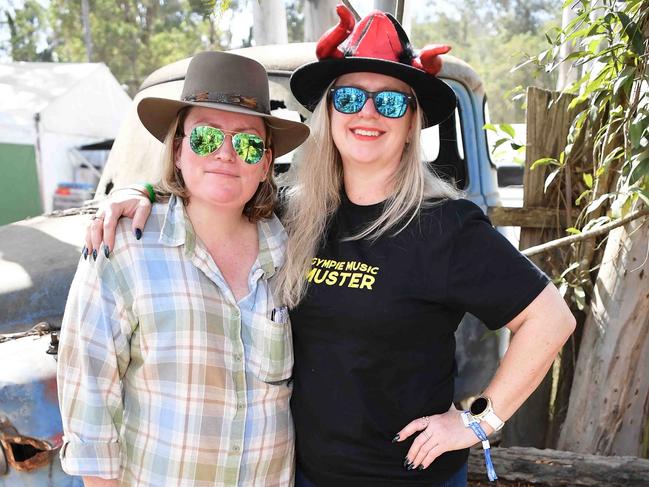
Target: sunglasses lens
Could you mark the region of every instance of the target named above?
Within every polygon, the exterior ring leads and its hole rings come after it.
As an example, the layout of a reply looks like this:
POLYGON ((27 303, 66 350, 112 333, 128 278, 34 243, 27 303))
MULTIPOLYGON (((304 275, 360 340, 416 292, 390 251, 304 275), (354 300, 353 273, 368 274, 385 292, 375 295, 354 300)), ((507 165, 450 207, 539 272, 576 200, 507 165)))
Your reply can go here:
POLYGON ((224 141, 225 135, 223 131, 217 128, 206 126, 197 126, 192 129, 189 139, 190 147, 195 154, 202 156, 206 156, 219 149, 222 145, 224 141))
POLYGON ((360 89, 352 87, 341 87, 339 88, 335 88, 333 92, 333 105, 336 110, 342 113, 349 114, 358 113, 363 107, 367 99, 365 92, 360 89))
POLYGON ((393 91, 383 91, 378 93, 377 93, 374 99, 376 110, 382 115, 388 118, 401 118, 405 113, 408 106, 408 100, 406 95, 402 93, 393 91))
POLYGON ((256 164, 262 159, 265 149, 265 145, 263 139, 257 135, 245 133, 237 133, 233 135, 232 141, 235 151, 243 161, 249 164, 256 164))

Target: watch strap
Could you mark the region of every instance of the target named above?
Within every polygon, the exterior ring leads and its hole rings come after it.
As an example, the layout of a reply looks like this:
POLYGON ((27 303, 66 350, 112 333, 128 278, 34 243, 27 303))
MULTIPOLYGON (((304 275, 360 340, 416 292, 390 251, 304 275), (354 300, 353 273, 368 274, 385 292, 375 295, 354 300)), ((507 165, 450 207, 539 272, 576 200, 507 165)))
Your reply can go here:
POLYGON ((499 431, 504 426, 504 422, 497 416, 493 410, 490 410, 485 413, 481 419, 491 426, 495 431, 499 431))

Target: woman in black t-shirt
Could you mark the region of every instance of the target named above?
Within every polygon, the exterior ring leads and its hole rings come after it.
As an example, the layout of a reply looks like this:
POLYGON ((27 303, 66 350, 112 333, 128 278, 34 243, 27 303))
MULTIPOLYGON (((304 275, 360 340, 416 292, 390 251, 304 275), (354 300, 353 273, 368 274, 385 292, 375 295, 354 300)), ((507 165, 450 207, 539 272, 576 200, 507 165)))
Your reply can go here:
POLYGON ((447 45, 428 48, 415 55, 401 26, 391 16, 375 11, 355 25, 349 10, 339 5, 340 24, 323 36, 317 47, 318 61, 298 68, 291 79, 291 89, 298 101, 313 112, 310 122, 312 137, 302 149, 300 162, 296 167, 296 184, 288 190, 284 221, 289 235, 288 254, 279 291, 291 310, 295 355, 292 413, 296 425, 297 487, 354 487, 466 485, 467 448, 480 441, 478 435, 499 429, 537 386, 575 325, 566 304, 544 274, 516 250, 493 228, 478 206, 460 198, 456 189, 430 172, 421 158, 420 130, 451 117, 457 103, 452 89, 437 77, 447 45), (465 312, 473 313, 494 330, 506 326, 515 334, 496 375, 465 419, 453 405, 454 333, 465 312))
POLYGON ((479 207, 461 198, 457 190, 430 172, 420 156, 420 130, 450 117, 457 104, 452 89, 437 77, 447 46, 436 46, 415 55, 401 26, 391 16, 375 11, 356 25, 348 9, 339 5, 340 23, 318 42, 318 61, 299 68, 290 81, 295 98, 314 112, 310 120, 312 137, 302 151, 294 186, 288 190, 284 219, 289 235, 288 258, 280 276, 279 299, 289 306, 294 338, 295 358, 292 404, 298 466, 297 487, 465 486, 468 447, 480 442, 479 437, 501 427, 538 385, 574 327, 574 320, 560 295, 544 274, 511 246, 492 226, 479 207), (513 334, 511 344, 491 382, 466 415, 453 406, 454 333, 465 312, 474 314, 493 330, 506 326, 513 334))

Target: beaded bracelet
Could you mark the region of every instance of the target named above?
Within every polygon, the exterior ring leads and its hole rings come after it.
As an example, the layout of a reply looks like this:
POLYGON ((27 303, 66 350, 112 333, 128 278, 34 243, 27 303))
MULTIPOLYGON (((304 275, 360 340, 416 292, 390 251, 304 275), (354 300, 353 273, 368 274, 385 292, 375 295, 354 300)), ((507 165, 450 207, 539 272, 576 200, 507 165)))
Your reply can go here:
POLYGON ((154 189, 152 185, 148 183, 143 183, 143 185, 147 191, 149 200, 151 203, 155 203, 156 199, 156 197, 154 189))

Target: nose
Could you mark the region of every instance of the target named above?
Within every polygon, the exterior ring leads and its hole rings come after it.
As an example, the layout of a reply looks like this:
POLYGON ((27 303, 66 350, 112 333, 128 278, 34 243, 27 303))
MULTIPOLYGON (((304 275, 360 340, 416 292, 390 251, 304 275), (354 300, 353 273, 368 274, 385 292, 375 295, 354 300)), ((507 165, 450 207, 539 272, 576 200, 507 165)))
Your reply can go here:
POLYGON ((212 155, 220 159, 234 162, 236 161, 237 155, 234 149, 231 134, 225 134, 224 140, 221 146, 212 155))
POLYGON ((381 116, 377 111, 374 103, 374 99, 368 97, 363 107, 359 113, 362 116, 369 118, 377 118, 381 116))

